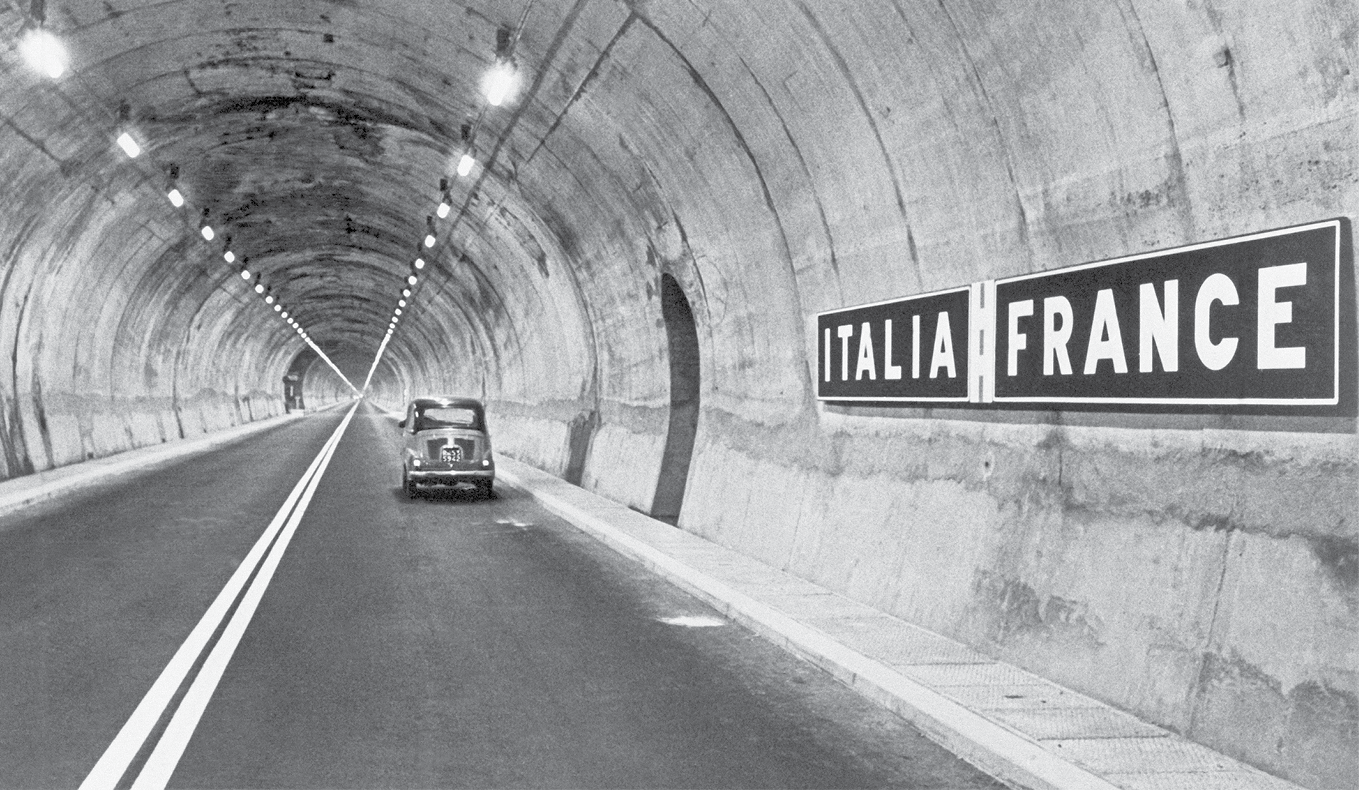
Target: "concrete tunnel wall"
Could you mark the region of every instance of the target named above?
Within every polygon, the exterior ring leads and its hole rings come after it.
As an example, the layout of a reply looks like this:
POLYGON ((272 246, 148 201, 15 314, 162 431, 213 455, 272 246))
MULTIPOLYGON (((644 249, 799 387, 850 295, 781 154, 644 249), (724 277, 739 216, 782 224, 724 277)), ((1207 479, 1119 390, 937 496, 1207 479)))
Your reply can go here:
MULTIPOLYGON (((438 192, 464 147, 458 125, 473 119, 481 166, 450 185, 454 209, 371 384, 373 400, 396 409, 406 395, 447 391, 487 398, 496 448, 643 511, 651 509, 667 436, 670 369, 660 295, 663 272, 682 286, 698 326, 701 410, 679 526, 1069 685, 1309 788, 1351 788, 1359 774, 1359 468, 1354 418, 822 407, 812 389, 817 311, 1338 216, 1359 209, 1359 11, 1351 3, 1052 0, 1017 2, 540 2, 530 7, 514 54, 529 78, 514 106, 489 111, 475 84, 519 6, 393 2, 378 10, 327 2, 221 4, 188 0, 155 5, 71 3, 49 9, 50 26, 69 31, 86 92, 46 88, 8 52, 0 98, 0 170, 16 197, 0 215, 0 336, 12 375, 0 377, 7 477, 275 413, 299 343, 196 236, 197 223, 159 199, 161 171, 128 166, 87 112, 128 103, 156 163, 178 162, 187 197, 222 225, 351 381, 363 380, 438 192)), ((311 406, 349 396, 324 363, 308 363, 304 392, 311 406)))

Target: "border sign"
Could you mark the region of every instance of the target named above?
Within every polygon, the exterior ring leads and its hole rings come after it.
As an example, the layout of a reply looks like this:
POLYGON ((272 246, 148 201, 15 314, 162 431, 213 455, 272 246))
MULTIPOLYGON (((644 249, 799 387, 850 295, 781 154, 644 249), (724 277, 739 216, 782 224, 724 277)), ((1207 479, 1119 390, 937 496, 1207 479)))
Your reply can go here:
POLYGON ((1020 407, 1129 408, 1168 411, 1231 410, 1314 413, 1354 407, 1355 336, 1348 219, 1337 219, 981 283, 920 296, 818 314, 819 357, 817 396, 827 401, 954 402, 1020 407))
POLYGON ((969 402, 968 377, 969 287, 963 287, 896 300, 819 313, 817 319, 821 363, 817 380, 817 397, 823 399, 868 401, 969 402))

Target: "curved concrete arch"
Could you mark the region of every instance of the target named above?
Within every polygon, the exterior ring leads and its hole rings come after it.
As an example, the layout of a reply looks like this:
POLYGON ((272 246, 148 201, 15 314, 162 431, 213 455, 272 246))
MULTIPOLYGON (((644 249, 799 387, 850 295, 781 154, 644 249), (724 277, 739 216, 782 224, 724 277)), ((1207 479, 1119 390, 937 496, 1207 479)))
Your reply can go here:
POLYGON ((47 24, 72 50, 72 73, 53 83, 27 70, 12 45, 25 21, 16 4, 0 9, 0 174, 11 197, 0 217, 0 477, 9 477, 281 413, 283 375, 300 371, 309 408, 350 397, 348 388, 238 276, 246 265, 355 385, 366 376, 416 255, 428 262, 370 383, 369 396, 391 409, 426 391, 487 399, 497 448, 644 511, 653 504, 669 431, 671 360, 661 301, 663 277, 673 277, 693 311, 701 405, 677 525, 1015 662, 1281 775, 1318 788, 1353 784, 1358 691, 1351 666, 1358 552, 1354 418, 822 406, 814 396, 816 312, 1338 216, 1359 210, 1359 9, 1325 0, 855 2, 576 0, 352 3, 68 0, 47 6, 47 24), (524 80, 510 104, 490 108, 479 92, 501 28, 527 9, 514 54, 524 80), (430 251, 419 247, 444 179, 452 207, 430 251), (115 145, 123 105, 145 153, 131 161, 115 145), (175 210, 163 195, 171 165, 189 205, 175 210), (454 172, 470 144, 478 163, 468 178, 454 172), (204 208, 219 237, 198 235, 204 208))

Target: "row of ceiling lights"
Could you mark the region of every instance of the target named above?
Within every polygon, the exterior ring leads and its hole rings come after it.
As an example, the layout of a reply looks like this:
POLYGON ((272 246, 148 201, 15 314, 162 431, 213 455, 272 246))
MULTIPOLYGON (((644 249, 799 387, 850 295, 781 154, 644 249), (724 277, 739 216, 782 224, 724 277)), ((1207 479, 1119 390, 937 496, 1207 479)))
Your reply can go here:
MULTIPOLYGON (((32 69, 52 79, 58 79, 67 71, 69 57, 64 46, 58 38, 41 26, 43 21, 43 2, 34 0, 31 14, 37 24, 24 33, 19 44, 20 53, 32 69)), ((354 389, 352 384, 322 350, 314 343, 305 329, 283 306, 255 273, 252 289, 305 343, 354 389)), ((143 153, 141 144, 125 128, 121 130, 115 142, 130 159, 137 159, 143 153)), ((166 194, 168 199, 175 208, 183 208, 187 201, 177 186, 178 165, 171 165, 166 194)), ((205 241, 212 242, 217 234, 208 220, 209 209, 204 208, 200 231, 205 241)), ((224 260, 230 265, 237 260, 229 239, 224 239, 224 260)), ((242 257, 240 272, 241 278, 248 282, 253 278, 242 257)), ((120 122, 127 123, 128 109, 125 104, 120 110, 120 122)))
MULTIPOLYGON (((493 107, 502 106, 513 97, 522 82, 512 53, 532 2, 525 7, 517 28, 502 26, 497 30, 497 42, 494 62, 482 80, 482 89, 488 104, 493 107)), ((412 263, 384 336, 376 353, 362 389, 366 391, 373 375, 408 305, 426 262, 418 254, 412 263)), ((439 184, 440 199, 434 214, 426 217, 426 233, 422 241, 424 249, 431 249, 439 242, 434 218, 446 219, 453 205, 448 178, 441 178, 439 184)), ((468 177, 477 165, 474 146, 475 124, 467 121, 460 127, 463 150, 455 170, 458 177, 468 177)))

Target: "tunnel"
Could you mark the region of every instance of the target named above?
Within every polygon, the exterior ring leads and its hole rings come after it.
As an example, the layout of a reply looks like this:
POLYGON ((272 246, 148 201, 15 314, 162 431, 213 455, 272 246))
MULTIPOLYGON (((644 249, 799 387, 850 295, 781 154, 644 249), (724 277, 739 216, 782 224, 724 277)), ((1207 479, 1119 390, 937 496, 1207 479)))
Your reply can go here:
MULTIPOLYGON (((412 397, 445 393, 483 400, 496 454, 1030 672, 1273 776, 1310 788, 1351 788, 1359 775, 1359 493, 1352 221, 1359 203, 1359 6, 1336 0, 855 0, 514 0, 296 0, 15 0, 0 8, 5 46, 0 168, 9 197, 0 213, 0 477, 12 481, 353 400, 398 413, 412 397), (1336 401, 1324 407, 1113 406, 819 397, 823 363, 842 341, 819 330, 818 316, 834 311, 1325 222, 1336 232, 1336 401), (58 77, 24 60, 31 36, 51 34, 66 50, 58 77)), ((867 379, 862 334, 846 342, 846 381, 867 379)), ((953 377, 969 341, 960 333, 949 356, 918 375, 953 377)), ((1198 311, 1218 317, 1235 302, 1201 291, 1198 311)), ((1045 314, 1038 298, 1027 343, 1036 356, 1045 314)), ((1183 284, 1179 309, 1190 313, 1196 295, 1183 284)), ((1100 334, 1077 314, 1075 335, 1100 334)), ((1197 348, 1222 348, 1220 330, 1197 348)))

